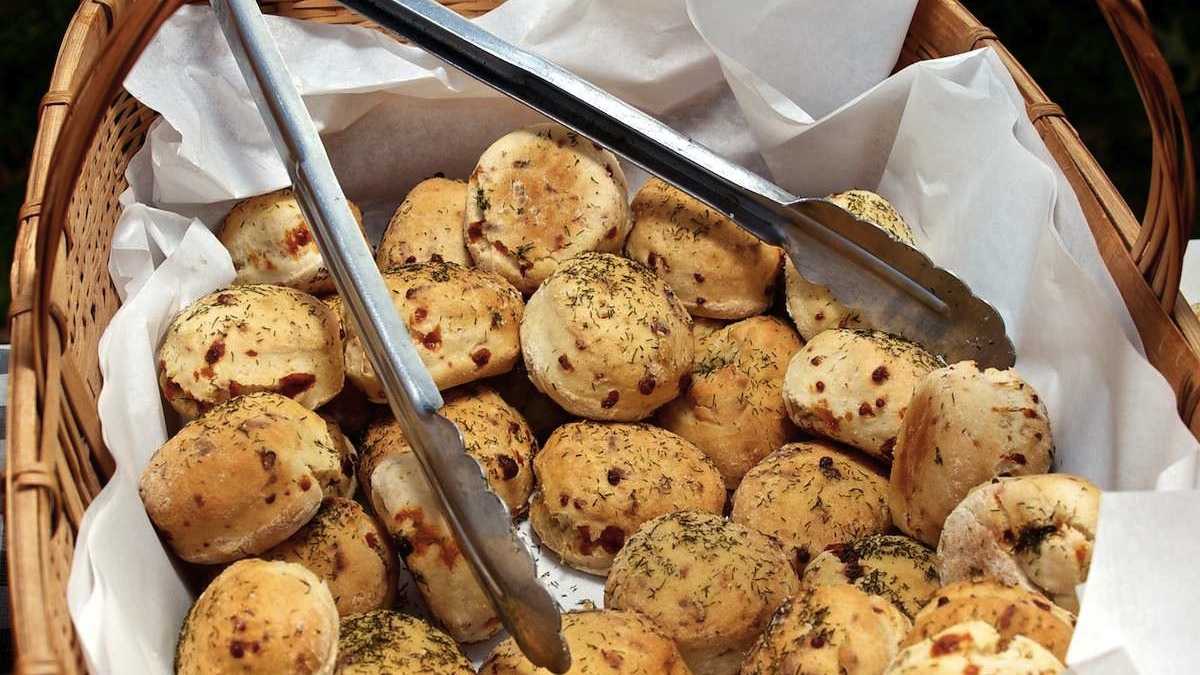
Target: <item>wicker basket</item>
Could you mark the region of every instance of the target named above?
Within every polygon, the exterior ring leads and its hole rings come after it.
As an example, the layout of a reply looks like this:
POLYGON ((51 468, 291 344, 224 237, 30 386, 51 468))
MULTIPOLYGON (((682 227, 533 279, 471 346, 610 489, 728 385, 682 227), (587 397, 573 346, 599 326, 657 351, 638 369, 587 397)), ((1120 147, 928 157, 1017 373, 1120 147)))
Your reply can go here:
MULTIPOLYGON (((86 669, 66 607, 65 594, 75 536, 82 514, 115 467, 103 443, 96 407, 101 380, 96 344, 119 304, 106 268, 125 169, 156 115, 116 87, 155 28, 182 0, 84 0, 65 36, 48 93, 44 98, 12 274, 9 446, 6 502, 12 629, 18 656, 15 673, 83 673, 86 669)), ((1103 0, 1100 4, 1133 73, 1150 116, 1154 142, 1150 207, 1140 224, 1063 115, 991 33, 955 0, 921 0, 896 67, 989 45, 1000 54, 1026 99, 1031 119, 1076 192, 1103 257, 1129 307, 1150 359, 1178 393, 1182 418, 1198 431, 1200 324, 1177 292, 1182 256, 1194 207, 1194 176, 1179 96, 1137 0, 1103 0)), ((326 23, 363 22, 331 0, 263 0, 268 12, 326 23)), ((493 7, 501 0, 442 0, 464 14, 476 15, 493 7)))

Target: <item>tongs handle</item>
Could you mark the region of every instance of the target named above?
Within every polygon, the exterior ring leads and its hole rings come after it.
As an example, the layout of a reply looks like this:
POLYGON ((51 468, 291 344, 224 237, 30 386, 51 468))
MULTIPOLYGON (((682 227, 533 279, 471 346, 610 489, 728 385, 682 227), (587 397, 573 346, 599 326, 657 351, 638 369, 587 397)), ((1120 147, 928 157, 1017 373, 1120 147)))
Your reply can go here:
POLYGON ((323 257, 403 433, 407 439, 465 557, 500 618, 532 662, 555 672, 565 672, 571 661, 561 634, 560 612, 549 593, 537 580, 535 566, 527 549, 516 539, 506 508, 488 488, 478 464, 465 451, 460 431, 437 413, 444 401, 418 354, 351 211, 314 124, 267 29, 256 0, 210 0, 218 20, 289 175, 323 257))

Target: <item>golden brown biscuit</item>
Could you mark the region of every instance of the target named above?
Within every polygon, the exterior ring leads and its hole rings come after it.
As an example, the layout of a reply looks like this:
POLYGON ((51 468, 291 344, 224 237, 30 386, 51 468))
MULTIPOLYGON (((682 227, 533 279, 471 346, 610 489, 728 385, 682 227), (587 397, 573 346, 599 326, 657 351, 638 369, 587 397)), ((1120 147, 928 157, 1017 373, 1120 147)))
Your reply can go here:
POLYGON ((741 319, 761 313, 771 305, 784 257, 782 249, 764 243, 728 218, 687 194, 656 178, 651 178, 638 192, 632 203, 634 225, 625 246, 626 254, 649 268, 665 280, 676 292, 687 309, 694 315, 722 319, 741 319))
POLYGON ((910 619, 924 606, 940 586, 937 559, 933 551, 913 539, 899 535, 876 534, 829 547, 811 560, 804 570, 802 581, 811 586, 850 584, 867 593, 887 598, 910 619))
POLYGON ((525 294, 532 293, 564 260, 586 251, 619 252, 631 226, 627 197, 628 187, 619 163, 611 153, 557 124, 540 124, 506 134, 485 150, 468 180, 465 221, 467 248, 478 266, 501 275, 525 294))
POLYGON ((250 559, 237 562, 226 569, 205 589, 189 612, 181 631, 175 657, 175 672, 180 675, 209 675, 213 673, 250 673, 272 675, 280 673, 333 675, 338 649, 338 615, 333 599, 324 583, 301 565, 287 562, 250 559))
POLYGON ((880 675, 899 651, 899 644, 911 627, 909 620, 894 606, 885 599, 869 595, 848 584, 804 589, 781 606, 764 633, 741 667, 740 675, 880 675))
POLYGON ((903 646, 909 646, 931 637, 954 625, 971 620, 983 621, 997 630, 1002 640, 1007 641, 1018 635, 1023 635, 1037 642, 1055 655, 1057 659, 1064 660, 1075 625, 1075 616, 1039 594, 991 580, 952 583, 944 586, 914 618, 912 632, 904 639, 903 646))
POLYGON ((418 183, 409 193, 390 219, 376 253, 376 261, 380 269, 386 270, 399 265, 430 261, 439 262, 444 261, 466 266, 473 265, 465 245, 463 224, 467 189, 465 181, 434 177, 418 183))
POLYGON ((937 544, 946 517, 972 488, 997 476, 1043 474, 1051 469, 1054 451, 1047 411, 1036 392, 1012 370, 979 369, 974 362, 965 361, 932 372, 917 387, 899 431, 889 489, 889 504, 897 528, 930 546, 937 544))
POLYGON ((302 564, 325 582, 332 594, 340 616, 344 617, 391 606, 396 588, 396 558, 388 543, 387 534, 356 501, 339 497, 326 498, 320 509, 310 521, 285 541, 263 553, 262 558, 269 560, 280 560, 302 564))
POLYGON ((234 396, 270 390, 292 398, 312 410, 334 397, 343 388, 344 374, 338 319, 330 308, 314 297, 294 289, 267 285, 247 285, 228 288, 202 297, 173 318, 157 351, 159 383, 165 396, 175 410, 189 418, 234 396))
POLYGON ((343 494, 351 479, 342 473, 341 458, 324 419, 293 401, 277 394, 261 393, 239 397, 213 409, 189 423, 155 452, 140 478, 139 491, 148 515, 173 549, 185 561, 200 563, 221 563, 260 553, 290 537, 316 513, 324 496, 343 494))
POLYGON ((691 671, 703 675, 726 675, 736 672, 745 655, 782 602, 799 589, 799 583, 780 545, 766 536, 712 514, 695 512, 674 512, 644 523, 615 558, 605 588, 605 608, 639 611, 649 618, 676 642, 691 671))
POLYGON ((700 342, 706 337, 728 326, 731 322, 723 320, 697 316, 693 315, 693 336, 698 352, 700 342))
POLYGON ((664 514, 685 509, 721 514, 727 496, 717 469, 695 445, 668 431, 644 424, 584 422, 569 423, 555 431, 533 462, 539 488, 531 501, 530 522, 539 539, 568 565, 593 574, 606 574, 615 554, 642 523, 664 514))
MULTIPOLYGON (((271 284, 290 287, 313 294, 334 292, 335 287, 292 188, 284 189, 246 199, 235 205, 219 226, 217 236, 229 252, 236 272, 234 284, 271 284)), ((358 224, 362 228, 362 213, 354 203, 346 200, 358 224)))
MULTIPOLYGON (((455 639, 463 643, 484 640, 499 631, 500 622, 443 519, 440 508, 423 475, 416 458, 396 422, 389 420, 373 424, 364 436, 360 480, 375 511, 395 539, 398 552, 411 572, 431 612, 455 639)), ((520 514, 532 488, 533 477, 530 465, 535 445, 532 434, 517 413, 492 391, 481 386, 453 392, 440 412, 460 428, 468 452, 481 464, 490 488, 504 500, 511 514, 520 514)))
POLYGON ((988 624, 978 621, 968 621, 951 627, 903 650, 887 670, 885 675, 1056 675, 1065 671, 1065 667, 1057 658, 1038 643, 1019 634, 1006 641, 988 624))
POLYGON ((450 637, 421 619, 385 609, 380 609, 344 618, 341 623, 338 645, 337 675, 403 675, 420 673, 432 675, 474 675, 474 668, 450 637))
POLYGON ((812 557, 832 545, 887 531, 891 524, 886 501, 887 480, 874 466, 830 444, 814 441, 789 444, 768 456, 747 473, 733 496, 732 520, 777 539, 784 545, 798 570, 802 570, 812 557))
POLYGON ((794 331, 782 321, 773 317, 760 316, 733 323, 699 342, 691 375, 691 388, 659 410, 656 418, 659 424, 694 443, 717 465, 728 488, 734 489, 748 470, 764 457, 784 444, 797 432, 790 420, 782 398, 784 374, 792 357, 801 347, 801 341, 794 331))
MULTIPOLYGON (((413 343, 439 389, 446 389, 509 371, 519 356, 519 327, 524 310, 520 294, 497 275, 447 262, 425 262, 394 268, 383 275, 398 314, 404 320, 413 343)), ((347 376, 374 402, 384 402, 386 398, 361 342, 352 327, 347 326, 345 357, 347 376)))
POLYGON ((879 331, 834 329, 822 332, 810 340, 792 359, 784 379, 784 399, 793 422, 802 430, 845 443, 886 461, 891 461, 901 421, 905 415, 914 389, 927 374, 941 365, 937 358, 912 342, 879 331))
MULTIPOLYGON (((803 338, 807 341, 824 330, 836 328, 867 328, 859 313, 837 301, 827 287, 810 282, 801 276, 789 259, 785 263, 785 288, 786 308, 803 338)), ((893 206, 882 197, 866 190, 850 190, 826 198, 862 220, 875 224, 895 239, 911 246, 915 245, 911 230, 893 206)))
POLYGON ((328 431, 339 456, 339 462, 344 480, 326 496, 337 496, 349 499, 354 497, 357 489, 357 477, 358 453, 356 448, 342 431, 337 423, 324 414, 324 409, 318 413, 327 422, 328 431))
POLYGON ((854 189, 830 195, 827 199, 860 219, 876 225, 894 239, 911 246, 915 246, 915 239, 912 230, 895 207, 887 199, 876 193, 865 189, 854 189))
POLYGON ((1010 478, 998 478, 972 489, 946 519, 938 545, 942 577, 947 583, 982 576, 991 577, 1043 593, 1071 612, 1079 611, 1075 588, 1087 580, 1098 517, 1100 490, 1084 478, 1063 474, 1045 474, 1010 478))
POLYGON ((538 390, 529 377, 522 360, 518 360, 510 372, 487 380, 487 384, 495 389, 506 402, 520 412, 529 425, 539 443, 544 443, 554 430, 574 419, 552 399, 538 390))
POLYGON ((606 253, 585 253, 565 261, 530 299, 521 326, 521 348, 531 381, 571 414, 598 420, 638 421, 677 395, 686 381, 695 354, 689 315, 663 281, 635 262, 606 253))
MULTIPOLYGON (((635 612, 608 610, 592 610, 566 613, 562 615, 563 636, 571 653, 572 661, 568 675, 591 675, 600 673, 686 675, 690 673, 675 644, 661 630, 645 617, 635 612)), ((539 675, 550 672, 535 666, 526 659, 512 638, 508 638, 494 649, 480 669, 480 675, 539 675)))

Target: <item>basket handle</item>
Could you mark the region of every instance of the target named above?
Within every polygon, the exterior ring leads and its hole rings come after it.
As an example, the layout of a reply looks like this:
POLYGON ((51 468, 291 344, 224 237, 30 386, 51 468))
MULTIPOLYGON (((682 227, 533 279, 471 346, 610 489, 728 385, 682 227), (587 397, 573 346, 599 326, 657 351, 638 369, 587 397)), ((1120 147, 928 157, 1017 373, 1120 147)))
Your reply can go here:
POLYGON ((1148 18, 1140 0, 1097 0, 1097 4, 1116 40, 1134 80, 1148 117, 1152 140, 1152 161, 1149 194, 1139 233, 1130 250, 1132 257, 1164 309, 1171 315, 1177 298, 1184 253, 1194 224, 1196 203, 1196 176, 1190 136, 1181 98, 1170 68, 1157 44, 1148 18))

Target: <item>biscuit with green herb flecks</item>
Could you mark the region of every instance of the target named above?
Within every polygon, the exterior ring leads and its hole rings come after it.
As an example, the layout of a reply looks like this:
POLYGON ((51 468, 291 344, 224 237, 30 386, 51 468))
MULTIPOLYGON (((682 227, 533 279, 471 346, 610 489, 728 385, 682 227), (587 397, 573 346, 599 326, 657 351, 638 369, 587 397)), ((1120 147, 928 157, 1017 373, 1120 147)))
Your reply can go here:
POLYGON ((850 585, 806 587, 781 607, 741 667, 740 675, 880 675, 899 651, 899 644, 911 627, 909 620, 894 606, 885 599, 869 595, 850 585))
POLYGON ((689 311, 697 316, 736 320, 762 313, 771 305, 784 257, 782 249, 766 244, 728 218, 687 194, 653 177, 638 192, 631 205, 634 223, 625 247, 626 254, 649 268, 665 280, 676 292, 689 311))
POLYGON ((339 497, 326 498, 312 519, 288 539, 263 553, 261 557, 268 560, 282 560, 302 564, 327 583, 341 617, 391 606, 396 590, 396 558, 388 543, 388 535, 356 501, 339 497))
POLYGON ((382 609, 347 617, 342 620, 338 642, 337 675, 404 675, 419 673, 431 675, 473 675, 474 670, 455 642, 442 631, 420 619, 390 610, 382 609))
POLYGON ((608 253, 584 253, 562 263, 529 300, 521 327, 521 346, 529 377, 536 386, 571 414, 598 420, 633 421, 643 419, 686 388, 694 355, 691 318, 668 285, 637 262, 608 253))
MULTIPOLYGON (((590 610, 562 614, 563 636, 571 653, 572 663, 567 675, 588 675, 605 673, 620 674, 690 675, 690 673, 675 644, 647 618, 635 612, 608 610, 590 610)), ((480 675, 541 675, 548 672, 529 662, 512 639, 508 638, 494 649, 480 669, 480 675)))
MULTIPOLYGON (((808 340, 825 330, 836 328, 867 328, 858 312, 837 301, 827 287, 809 281, 801 275, 791 261, 787 259, 784 270, 786 309, 802 337, 808 340)), ((866 190, 851 190, 829 196, 828 200, 847 210, 858 218, 878 226, 893 238, 911 246, 915 245, 911 230, 893 206, 882 196, 866 190)))
POLYGON ((949 627, 904 649, 886 670, 885 675, 1056 675, 1065 671, 1063 663, 1037 642, 1022 635, 1005 638, 991 626, 981 621, 967 621, 949 627))
POLYGON ((154 453, 139 480, 139 492, 148 515, 175 552, 186 561, 200 563, 223 563, 262 552, 290 537, 316 513, 324 496, 345 495, 351 478, 343 473, 342 457, 325 420, 294 401, 274 393, 259 393, 238 397, 211 410, 187 424, 154 453))
POLYGON ((313 296, 288 287, 251 284, 235 286, 209 294, 195 301, 172 319, 157 351, 158 379, 164 395, 173 408, 188 419, 238 395, 267 391, 283 394, 313 410, 334 397, 342 389, 345 377, 339 321, 333 309, 313 296))
POLYGON ((501 275, 525 294, 532 293, 563 261, 586 251, 619 252, 630 228, 626 181, 617 159, 605 149, 557 124, 539 124, 505 134, 484 151, 468 180, 464 222, 466 244, 477 266, 501 275))
POLYGON ((850 584, 867 593, 888 599, 910 618, 922 608, 939 587, 938 561, 933 551, 913 539, 900 535, 876 534, 831 546, 812 559, 804 570, 802 579, 807 585, 817 586, 837 584, 850 584))
POLYGON ((745 655, 783 601, 800 589, 798 580, 780 544, 766 536, 713 514, 683 511, 665 515, 644 524, 627 542, 614 561, 605 587, 605 608, 637 611, 647 616, 675 641, 692 672, 702 675, 728 675, 736 672, 745 655))
POLYGON ((971 620, 983 621, 997 630, 1005 642, 1021 634, 1039 643, 1061 660, 1065 660, 1068 646, 1072 637, 1076 619, 1074 615, 1051 602, 1040 594, 992 580, 954 582, 941 588, 930 601, 913 619, 913 629, 903 641, 902 646, 909 646, 931 637, 954 625, 971 620))
POLYGON ((946 519, 939 542, 938 550, 943 580, 950 582, 981 576, 992 577, 1043 593, 1068 610, 1079 611, 1075 588, 1087 580, 1098 517, 1100 490, 1084 478, 1063 474, 1042 474, 1007 478, 997 478, 971 490, 946 519))
MULTIPOLYGON (((256 196, 238 202, 220 224, 217 235, 230 254, 236 273, 235 284, 272 284, 291 287, 309 293, 317 294, 333 292, 335 287, 298 201, 290 187, 256 196)), ((358 225, 362 228, 361 212, 355 203, 346 201, 358 225)))
POLYGON ((199 596, 186 617, 176 649, 175 673, 179 675, 209 675, 213 673, 239 673, 269 675, 281 673, 303 673, 311 675, 333 675, 338 652, 338 615, 332 596, 324 583, 302 565, 288 562, 248 559, 236 562, 221 572, 199 596))
MULTIPOLYGON (((442 390, 509 371, 519 356, 520 347, 518 333, 524 310, 522 297, 512 286, 495 274, 447 262, 425 262, 399 266, 384 272, 383 277, 397 312, 406 325, 413 344, 437 386, 442 390)), ((386 398, 361 341, 351 325, 346 325, 345 361, 347 377, 373 401, 384 402, 386 398)))
POLYGON ((698 343, 689 389, 658 411, 656 418, 659 424, 694 443, 710 458, 720 471, 727 487, 734 490, 747 470, 796 435, 796 429, 789 418, 782 397, 784 375, 791 358, 801 347, 801 341, 793 329, 777 318, 760 316, 729 324, 698 343))
POLYGON ((376 251, 376 262, 381 269, 389 269, 398 265, 429 261, 438 262, 445 261, 470 267, 472 262, 466 248, 463 229, 464 212, 467 192, 465 181, 434 177, 420 182, 411 190, 392 216, 376 251))
MULTIPOLYGON (((397 552, 405 562, 434 617, 459 642, 476 642, 492 636, 500 629, 500 622, 443 518, 439 504, 397 422, 389 419, 370 425, 363 439, 359 478, 370 503, 394 539, 397 552)), ((531 463, 536 445, 531 432, 520 415, 491 390, 479 385, 450 392, 440 413, 460 428, 467 451, 481 466, 490 489, 501 498, 513 516, 522 512, 534 482, 531 463)))
POLYGON ((832 329, 816 335, 791 359, 784 381, 784 398, 791 420, 802 430, 847 444, 886 461, 891 460, 900 426, 915 388, 926 375, 941 365, 939 360, 915 343, 880 331, 866 330, 832 329))
POLYGON ((701 340, 729 325, 730 321, 697 316, 693 315, 693 337, 698 349, 701 340))
POLYGON ((899 430, 890 480, 889 505, 897 528, 932 547, 938 543, 945 519, 971 489, 996 477, 1042 474, 1048 472, 1053 462, 1054 450, 1047 410, 1036 391, 1013 370, 979 369, 975 362, 965 361, 931 372, 917 387, 899 430))
POLYGON ((695 445, 669 431, 645 424, 583 422, 570 423, 556 430, 533 461, 539 487, 531 502, 530 521, 542 544, 554 551, 567 565, 595 574, 606 574, 614 556, 643 522, 676 510, 694 510, 721 514, 726 498, 724 485, 716 468, 695 445))
POLYGON ((829 444, 814 441, 789 444, 768 456, 747 473, 733 496, 732 520, 777 539, 784 545, 798 570, 803 570, 811 558, 830 546, 887 531, 891 525, 887 502, 887 478, 865 460, 829 444))

